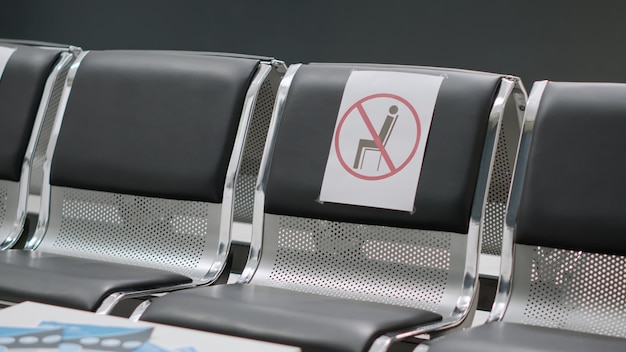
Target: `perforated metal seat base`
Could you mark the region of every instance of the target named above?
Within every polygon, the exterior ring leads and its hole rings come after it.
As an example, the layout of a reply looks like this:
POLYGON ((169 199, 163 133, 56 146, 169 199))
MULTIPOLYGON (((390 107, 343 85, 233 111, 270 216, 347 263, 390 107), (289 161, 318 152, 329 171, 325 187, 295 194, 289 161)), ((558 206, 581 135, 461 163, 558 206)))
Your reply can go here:
POLYGON ((513 295, 504 320, 519 323, 619 337, 626 337, 626 327, 623 320, 626 315, 626 273, 626 258, 614 255, 608 255, 521 245, 516 245, 516 266, 513 295), (527 263, 522 263, 523 258, 529 258, 527 263))
POLYGON ((270 240, 279 243, 275 252, 268 248, 264 255, 264 263, 274 263, 261 265, 251 283, 323 295, 417 308, 436 312, 446 316, 459 294, 460 285, 448 285, 463 275, 459 272, 451 272, 449 268, 464 268, 466 235, 335 222, 284 216, 266 215, 265 233, 270 240))
POLYGON ((219 230, 221 205, 201 202, 179 201, 82 190, 54 186, 51 193, 54 204, 47 235, 38 249, 45 252, 167 270, 199 280, 206 274, 217 253, 217 241, 208 241, 207 236, 216 236, 219 230))

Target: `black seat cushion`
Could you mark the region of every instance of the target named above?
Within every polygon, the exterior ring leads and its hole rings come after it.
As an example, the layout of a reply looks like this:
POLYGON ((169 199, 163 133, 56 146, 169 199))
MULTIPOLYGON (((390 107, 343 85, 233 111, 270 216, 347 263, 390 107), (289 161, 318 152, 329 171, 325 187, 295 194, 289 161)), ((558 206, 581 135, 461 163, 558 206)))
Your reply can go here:
POLYGON ((533 351, 537 352, 550 351, 556 352, 561 351, 565 352, 584 351, 626 351, 626 339, 617 338, 543 327, 530 326, 512 323, 494 322, 460 332, 457 332, 430 342, 428 352, 447 352, 458 351, 473 352, 506 351, 510 352, 525 351, 533 351))
POLYGON ((72 257, 40 252, 17 250, 0 251, 0 277, 6 278, 0 282, 0 300, 19 302, 27 300, 85 310, 95 311, 105 297, 114 292, 129 290, 142 290, 171 285, 190 283, 191 279, 185 276, 167 271, 72 257))
POLYGON ((143 316, 142 320, 157 322, 280 343, 300 346, 305 351, 362 351, 368 347, 377 336, 387 331, 435 322, 441 320, 441 316, 432 312, 416 309, 316 295, 277 288, 245 284, 237 284, 200 288, 172 293, 155 300, 143 316))

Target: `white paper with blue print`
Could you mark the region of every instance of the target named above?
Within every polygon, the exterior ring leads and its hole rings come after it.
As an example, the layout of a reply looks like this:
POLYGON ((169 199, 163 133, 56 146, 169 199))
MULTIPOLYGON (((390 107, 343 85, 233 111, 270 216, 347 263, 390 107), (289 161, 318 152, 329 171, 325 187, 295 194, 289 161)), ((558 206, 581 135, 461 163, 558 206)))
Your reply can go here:
POLYGON ((11 327, 0 327, 0 352, 14 351, 52 351, 57 349, 62 339, 62 328, 33 328, 11 327))
POLYGON ((141 327, 133 328, 101 325, 75 324, 51 321, 43 321, 36 328, 16 327, 0 327, 0 352, 50 352, 54 351, 63 352, 102 352, 106 351, 113 352, 198 352, 196 348, 189 346, 172 349, 159 346, 149 340, 153 331, 153 327, 141 327))
POLYGON ((136 328, 81 324, 76 324, 48 321, 41 322, 39 327, 50 328, 63 328, 62 342, 59 347, 59 351, 63 352, 86 351, 97 351, 128 352, 138 350, 150 337, 152 333, 152 328, 146 328, 142 327, 136 328))

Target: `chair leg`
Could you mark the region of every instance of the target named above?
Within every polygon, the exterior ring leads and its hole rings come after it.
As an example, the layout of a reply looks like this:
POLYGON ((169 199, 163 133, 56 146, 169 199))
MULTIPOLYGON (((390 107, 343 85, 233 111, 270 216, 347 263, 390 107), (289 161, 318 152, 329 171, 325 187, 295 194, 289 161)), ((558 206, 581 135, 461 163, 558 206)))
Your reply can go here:
POLYGON ((227 258, 224 268, 224 269, 218 278, 213 284, 217 285, 218 284, 226 284, 228 281, 232 267, 233 259, 233 255, 232 251, 230 251, 227 258))

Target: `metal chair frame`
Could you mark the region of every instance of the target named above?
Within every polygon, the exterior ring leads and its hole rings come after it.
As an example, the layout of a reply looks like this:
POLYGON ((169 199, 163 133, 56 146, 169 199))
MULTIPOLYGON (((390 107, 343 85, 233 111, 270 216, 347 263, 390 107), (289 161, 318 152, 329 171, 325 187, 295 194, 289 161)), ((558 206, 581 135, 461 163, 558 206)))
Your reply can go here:
MULTIPOLYGON (((14 246, 22 234, 27 216, 27 206, 31 195, 38 196, 41 188, 43 167, 41 161, 45 153, 53 123, 59 106, 61 86, 64 82, 71 64, 81 52, 80 48, 72 46, 59 46, 39 46, 35 43, 27 45, 35 45, 42 49, 64 49, 51 71, 46 81, 33 126, 32 131, 22 165, 19 183, 5 180, 0 180, 0 189, 4 189, 6 196, 6 200, 12 200, 5 203, 4 198, 0 197, 4 211, 3 219, 0 219, 0 250, 8 249, 14 246)), ((24 43, 3 40, 0 44, 24 44, 24 43)))

